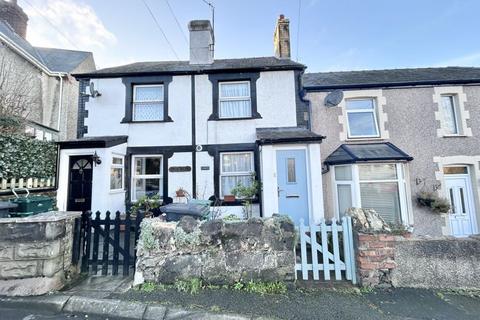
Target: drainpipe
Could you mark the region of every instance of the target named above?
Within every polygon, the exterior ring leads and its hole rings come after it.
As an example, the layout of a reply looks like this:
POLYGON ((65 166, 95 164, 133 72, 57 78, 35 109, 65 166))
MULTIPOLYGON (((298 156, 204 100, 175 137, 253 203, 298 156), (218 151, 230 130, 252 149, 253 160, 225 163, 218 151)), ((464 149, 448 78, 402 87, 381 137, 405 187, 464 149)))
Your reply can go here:
POLYGON ((57 130, 60 131, 61 116, 62 112, 62 107, 63 89, 63 80, 62 73, 58 73, 57 75, 60 81, 59 94, 59 102, 58 113, 57 130))

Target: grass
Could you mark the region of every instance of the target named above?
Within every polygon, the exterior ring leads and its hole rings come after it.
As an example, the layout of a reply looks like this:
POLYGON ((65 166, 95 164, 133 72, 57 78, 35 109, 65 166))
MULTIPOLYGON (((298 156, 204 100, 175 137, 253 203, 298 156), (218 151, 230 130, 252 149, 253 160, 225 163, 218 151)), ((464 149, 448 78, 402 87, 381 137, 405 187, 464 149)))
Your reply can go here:
POLYGON ((203 287, 203 283, 201 279, 197 278, 190 278, 192 279, 184 280, 176 280, 173 286, 179 292, 183 292, 193 294, 197 294, 203 287))

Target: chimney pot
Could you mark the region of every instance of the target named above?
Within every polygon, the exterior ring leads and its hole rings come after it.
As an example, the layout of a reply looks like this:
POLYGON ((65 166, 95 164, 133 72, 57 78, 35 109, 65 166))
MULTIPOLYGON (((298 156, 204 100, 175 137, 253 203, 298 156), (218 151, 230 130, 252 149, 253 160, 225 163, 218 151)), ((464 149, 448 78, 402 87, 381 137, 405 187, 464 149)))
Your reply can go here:
POLYGON ((4 1, 6 0, 0 0, 0 20, 5 22, 20 36, 25 39, 26 39, 28 17, 22 9, 18 4, 16 0, 4 1))
POLYGON ((278 58, 290 59, 291 56, 290 47, 289 20, 285 18, 284 14, 280 14, 276 24, 274 35, 274 46, 275 56, 278 58))
POLYGON ((190 33, 190 64, 196 64, 203 65, 212 64, 214 60, 214 53, 213 30, 211 24, 209 20, 192 20, 188 25, 190 33))

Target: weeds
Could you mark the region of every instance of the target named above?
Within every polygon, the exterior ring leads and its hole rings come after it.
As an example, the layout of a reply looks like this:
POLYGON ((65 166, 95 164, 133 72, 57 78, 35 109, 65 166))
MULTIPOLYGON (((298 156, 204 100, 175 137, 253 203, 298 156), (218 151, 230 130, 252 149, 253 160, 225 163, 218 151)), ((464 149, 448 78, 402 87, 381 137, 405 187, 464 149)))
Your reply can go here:
POLYGON ((150 293, 156 290, 157 289, 157 285, 155 283, 151 282, 146 282, 141 285, 140 284, 139 290, 146 293, 150 293))
POLYGON ((241 288, 236 290, 245 290, 246 292, 260 294, 262 295, 267 294, 283 294, 287 292, 287 287, 285 283, 281 282, 257 282, 252 280, 245 284, 241 287, 237 284, 233 285, 241 288))
POLYGON ((201 289, 203 288, 203 284, 201 279, 197 278, 190 278, 192 279, 184 280, 176 280, 173 286, 179 292, 183 292, 193 294, 198 294, 201 289))

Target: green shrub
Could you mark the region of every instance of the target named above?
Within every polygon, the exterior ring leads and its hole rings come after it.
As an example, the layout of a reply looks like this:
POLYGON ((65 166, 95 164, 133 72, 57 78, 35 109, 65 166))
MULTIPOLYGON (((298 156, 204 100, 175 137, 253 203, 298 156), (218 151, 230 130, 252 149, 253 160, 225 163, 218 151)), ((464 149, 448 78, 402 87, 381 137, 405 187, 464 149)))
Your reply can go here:
POLYGON ((144 249, 149 250, 157 249, 159 245, 159 244, 155 238, 153 230, 153 227, 151 223, 151 219, 143 219, 140 225, 141 230, 140 237, 140 246, 143 246, 144 249))

